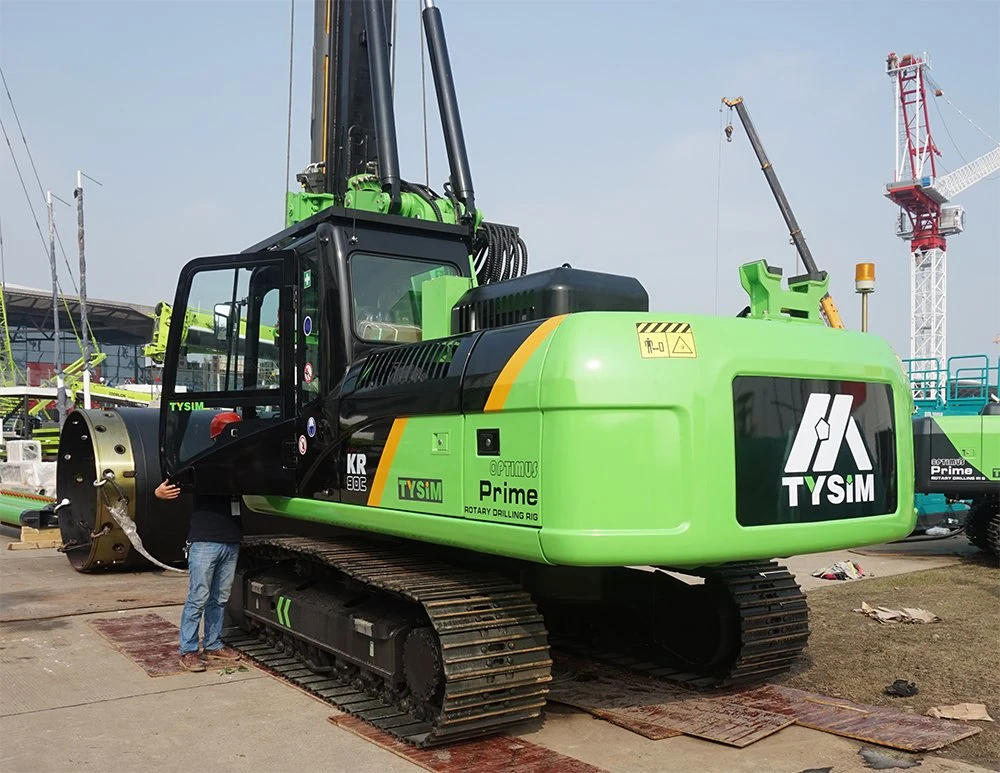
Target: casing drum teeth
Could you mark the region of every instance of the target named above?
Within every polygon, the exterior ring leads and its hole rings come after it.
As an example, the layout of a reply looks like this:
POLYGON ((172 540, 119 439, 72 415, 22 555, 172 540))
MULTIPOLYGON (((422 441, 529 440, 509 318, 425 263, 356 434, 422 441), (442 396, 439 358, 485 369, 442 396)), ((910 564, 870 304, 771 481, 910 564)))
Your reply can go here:
POLYGON ((191 503, 188 494, 171 501, 158 500, 153 493, 161 481, 158 434, 159 410, 147 408, 76 410, 69 415, 61 432, 56 474, 58 496, 70 503, 60 507, 59 527, 63 543, 75 547, 65 553, 74 569, 82 571, 150 569, 153 565, 133 547, 111 513, 111 506, 123 506, 148 552, 165 564, 181 564, 184 560, 183 550, 190 519, 191 503))

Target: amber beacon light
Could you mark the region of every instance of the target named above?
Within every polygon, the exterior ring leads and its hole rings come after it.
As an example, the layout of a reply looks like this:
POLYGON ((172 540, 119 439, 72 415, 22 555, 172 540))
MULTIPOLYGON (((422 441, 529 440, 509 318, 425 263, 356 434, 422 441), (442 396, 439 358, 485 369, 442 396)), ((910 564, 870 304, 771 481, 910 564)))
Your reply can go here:
POLYGON ((856 263, 855 278, 856 292, 861 295, 862 304, 861 307, 861 328, 863 332, 867 332, 868 326, 868 296, 875 291, 875 263, 856 263))

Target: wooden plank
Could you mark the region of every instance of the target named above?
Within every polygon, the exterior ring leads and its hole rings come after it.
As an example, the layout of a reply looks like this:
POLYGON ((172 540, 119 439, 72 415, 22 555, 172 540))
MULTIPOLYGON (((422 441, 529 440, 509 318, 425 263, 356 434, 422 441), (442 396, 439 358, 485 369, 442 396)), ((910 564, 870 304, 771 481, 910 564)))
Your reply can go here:
POLYGON ((14 550, 35 549, 45 549, 58 548, 63 545, 59 528, 36 529, 28 526, 20 526, 20 542, 8 543, 8 549, 14 550))
MULTIPOLYGON (((596 667, 575 662, 569 668, 569 678, 555 678, 551 686, 549 700, 573 706, 648 738, 655 740, 686 734, 742 748, 795 723, 790 717, 753 707, 733 704, 726 694, 717 693, 706 696, 608 665, 596 667)), ((561 660, 561 667, 567 667, 567 661, 561 660)))
POLYGON ((53 540, 49 542, 12 542, 7 545, 9 550, 51 549, 58 548, 63 544, 61 540, 53 540))
POLYGON ((522 739, 503 735, 457 742, 441 746, 421 749, 402 741, 354 716, 344 714, 329 717, 329 722, 371 742, 427 770, 436 773, 464 773, 469 770, 478 773, 504 773, 515 770, 520 773, 602 773, 602 769, 522 739))
POLYGON ((858 740, 911 752, 934 750, 982 731, 965 723, 916 715, 885 707, 866 705, 787 687, 768 685, 755 688, 700 694, 609 666, 559 655, 549 699, 576 707, 649 738, 670 737, 672 730, 737 746, 744 746, 792 723, 858 740))
POLYGON ((644 712, 644 707, 634 707, 630 709, 625 708, 609 710, 595 708, 585 709, 596 718, 602 719, 618 726, 636 733, 651 740, 657 740, 684 735, 682 731, 665 725, 660 721, 663 717, 651 717, 644 712))
POLYGON ((844 699, 837 699, 819 694, 776 685, 768 685, 733 696, 731 700, 742 705, 792 717, 798 725, 910 752, 923 752, 937 749, 980 732, 980 729, 961 722, 916 715, 889 708, 860 704, 844 699))
POLYGON ((581 694, 564 684, 552 689, 549 696, 550 700, 571 705, 652 740, 667 738, 683 734, 702 738, 740 748, 747 746, 795 723, 795 719, 764 710, 730 703, 724 700, 708 698, 700 700, 663 693, 652 687, 647 695, 631 705, 609 705, 617 702, 588 692, 581 694))

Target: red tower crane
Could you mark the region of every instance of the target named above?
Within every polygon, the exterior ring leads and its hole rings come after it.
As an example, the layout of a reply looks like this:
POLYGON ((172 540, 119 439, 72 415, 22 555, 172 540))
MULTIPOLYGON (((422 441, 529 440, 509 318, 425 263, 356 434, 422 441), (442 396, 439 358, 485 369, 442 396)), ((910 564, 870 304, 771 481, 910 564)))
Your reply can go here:
MULTIPOLYGON (((926 71, 931 67, 926 53, 920 56, 889 53, 886 62, 887 73, 894 83, 896 118, 896 140, 894 178, 886 187, 886 196, 901 208, 896 234, 911 244, 910 282, 911 318, 910 336, 911 357, 923 360, 927 370, 946 364, 947 263, 946 258, 946 237, 964 230, 964 211, 961 206, 947 204, 952 197, 1000 168, 1000 146, 944 177, 937 177, 937 157, 941 155, 932 137, 928 113, 926 71)), ((933 96, 941 96, 941 89, 934 89, 933 96)))

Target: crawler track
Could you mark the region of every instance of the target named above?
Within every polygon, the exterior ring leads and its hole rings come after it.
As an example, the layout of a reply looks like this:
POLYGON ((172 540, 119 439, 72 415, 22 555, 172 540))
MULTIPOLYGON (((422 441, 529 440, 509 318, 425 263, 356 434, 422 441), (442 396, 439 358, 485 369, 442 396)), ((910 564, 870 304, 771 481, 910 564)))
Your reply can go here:
MULTIPOLYGON (((687 659, 670 648, 654 630, 649 637, 613 643, 609 646, 592 646, 587 643, 553 635, 553 649, 563 649, 601 661, 608 662, 694 689, 716 689, 761 682, 790 668, 806 645, 809 634, 807 601, 792 574, 774 561, 731 564, 696 572, 712 590, 700 603, 707 604, 710 599, 717 601, 720 618, 718 641, 706 643, 704 660, 687 659)), ((662 627, 680 629, 694 636, 692 621, 668 615, 658 623, 662 627)), ((661 573, 647 573, 649 584, 677 583, 661 573)))
POLYGON ((333 704, 416 746, 428 746, 489 734, 540 717, 551 679, 551 661, 544 622, 527 592, 501 577, 475 572, 416 557, 395 547, 362 539, 320 540, 295 537, 259 537, 244 540, 243 549, 260 559, 308 561, 329 568, 351 580, 421 606, 438 639, 444 681, 437 698, 423 700, 409 692, 395 693, 347 675, 317 674, 295 653, 295 632, 274 626, 263 627, 257 636, 231 637, 226 641, 263 666, 333 704), (279 642, 268 643, 268 633, 279 642))
MULTIPOLYGON (((252 632, 227 638, 227 642, 267 670, 409 743, 425 747, 504 731, 540 717, 552 679, 548 631, 545 622, 528 593, 504 577, 418 557, 404 548, 362 538, 331 540, 272 536, 244 539, 244 550, 259 560, 304 562, 336 573, 344 579, 417 605, 437 638, 443 684, 421 696, 340 662, 320 671, 307 661, 302 640, 288 627, 254 620, 252 632)), ((686 587, 696 587, 694 606, 710 607, 715 638, 705 638, 705 656, 692 660, 679 655, 653 627, 645 626, 646 638, 627 624, 610 625, 617 638, 553 636, 552 647, 617 665, 693 689, 715 689, 763 681, 790 668, 809 638, 807 601, 791 573, 774 562, 748 562, 700 571, 704 586, 684 586, 664 572, 629 572, 638 594, 660 599, 654 613, 661 630, 684 631, 696 636, 703 620, 685 618, 681 612, 693 606, 686 587)))
POLYGON ((994 559, 1000 559, 1000 503, 996 497, 985 497, 974 504, 967 516, 965 527, 969 542, 981 550, 992 555, 994 559))
POLYGON ((702 577, 722 583, 729 593, 738 617, 739 643, 735 659, 728 667, 728 672, 717 677, 717 686, 728 686, 760 681, 789 669, 806 645, 809 635, 807 601, 794 577, 786 568, 773 561, 732 564, 705 572, 702 577))

